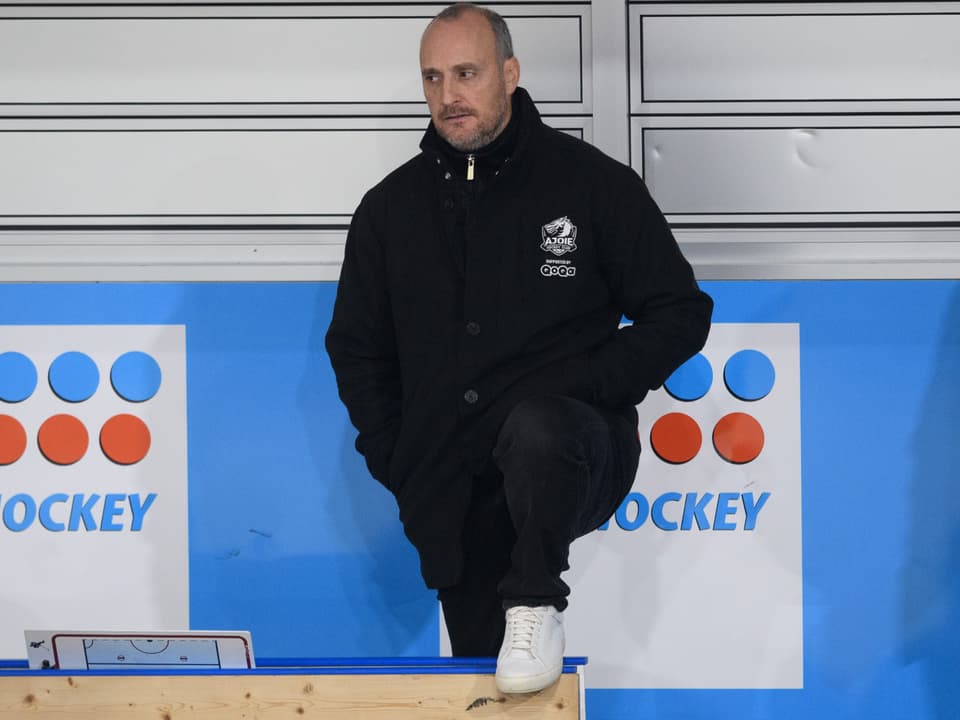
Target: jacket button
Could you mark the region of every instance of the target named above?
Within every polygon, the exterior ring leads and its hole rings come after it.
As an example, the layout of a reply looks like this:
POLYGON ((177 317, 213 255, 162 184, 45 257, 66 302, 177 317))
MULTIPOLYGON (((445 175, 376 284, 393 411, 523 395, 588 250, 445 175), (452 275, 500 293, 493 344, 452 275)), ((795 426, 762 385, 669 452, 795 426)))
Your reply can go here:
POLYGON ((479 335, 480 331, 480 324, 474 321, 466 322, 466 332, 470 335, 474 336, 479 335))
POLYGON ((449 210, 449 209, 453 209, 455 204, 453 199, 449 198, 447 198, 444 202, 444 207, 449 210))
POLYGON ((449 172, 445 172, 444 177, 445 180, 449 180, 452 178, 452 174, 448 171, 449 172))
POLYGON ((479 397, 478 392, 472 389, 468 389, 464 394, 463 397, 465 401, 469 404, 474 404, 478 401, 479 397))

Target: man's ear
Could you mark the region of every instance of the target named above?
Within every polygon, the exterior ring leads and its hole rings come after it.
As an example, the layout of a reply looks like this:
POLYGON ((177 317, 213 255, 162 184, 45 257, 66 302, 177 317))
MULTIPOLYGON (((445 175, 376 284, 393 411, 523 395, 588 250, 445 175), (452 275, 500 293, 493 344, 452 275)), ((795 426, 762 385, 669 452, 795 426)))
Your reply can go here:
POLYGON ((519 84, 520 72, 520 68, 519 63, 516 57, 512 57, 504 61, 503 70, 507 93, 511 96, 519 84))

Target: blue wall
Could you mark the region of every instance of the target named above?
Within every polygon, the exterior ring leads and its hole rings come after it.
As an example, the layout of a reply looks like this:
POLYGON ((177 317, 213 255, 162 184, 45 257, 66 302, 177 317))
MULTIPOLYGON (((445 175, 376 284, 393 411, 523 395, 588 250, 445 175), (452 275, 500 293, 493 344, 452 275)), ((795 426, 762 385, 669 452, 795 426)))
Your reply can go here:
MULTIPOLYGON (((742 718, 943 719, 960 717, 960 325, 960 282, 952 281, 704 282, 716 301, 715 322, 800 323, 804 587, 804 689, 791 691, 685 691, 589 690, 590 720, 647 717, 689 719, 735 716, 742 718)), ((322 343, 336 290, 333 283, 193 284, 0 284, 0 322, 7 324, 185 324, 187 341, 191 623, 194 628, 250 628, 259 656, 435 655, 439 632, 435 599, 420 583, 416 557, 402 536, 392 498, 370 478, 352 446, 353 434, 338 398, 322 343)))

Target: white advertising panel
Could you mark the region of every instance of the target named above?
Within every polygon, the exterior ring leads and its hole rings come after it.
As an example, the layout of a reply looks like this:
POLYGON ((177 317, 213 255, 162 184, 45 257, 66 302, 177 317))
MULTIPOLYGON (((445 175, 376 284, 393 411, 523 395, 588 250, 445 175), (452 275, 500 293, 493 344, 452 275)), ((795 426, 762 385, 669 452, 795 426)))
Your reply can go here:
POLYGON ((0 326, 0 555, 4 558, 5 578, 0 596, 0 614, 3 618, 0 658, 24 656, 24 629, 40 627, 158 630, 189 628, 186 419, 185 331, 183 326, 76 325, 6 326, 0 326))
POLYGON ((799 330, 796 324, 714 324, 705 349, 672 378, 679 400, 664 389, 651 393, 639 407, 642 453, 634 489, 605 528, 573 543, 567 581, 573 588, 566 616, 567 655, 588 655, 587 679, 591 688, 802 688, 802 604, 799 330))

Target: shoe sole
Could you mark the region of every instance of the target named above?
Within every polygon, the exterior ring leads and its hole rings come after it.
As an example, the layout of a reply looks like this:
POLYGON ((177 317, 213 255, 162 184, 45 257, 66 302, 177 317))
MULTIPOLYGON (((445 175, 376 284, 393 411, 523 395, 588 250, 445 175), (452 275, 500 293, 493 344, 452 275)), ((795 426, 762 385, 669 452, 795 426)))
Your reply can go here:
POLYGON ((512 694, 533 693, 544 689, 555 683, 562 673, 562 665, 556 668, 537 675, 514 677, 506 677, 496 676, 496 687, 501 693, 512 694))

